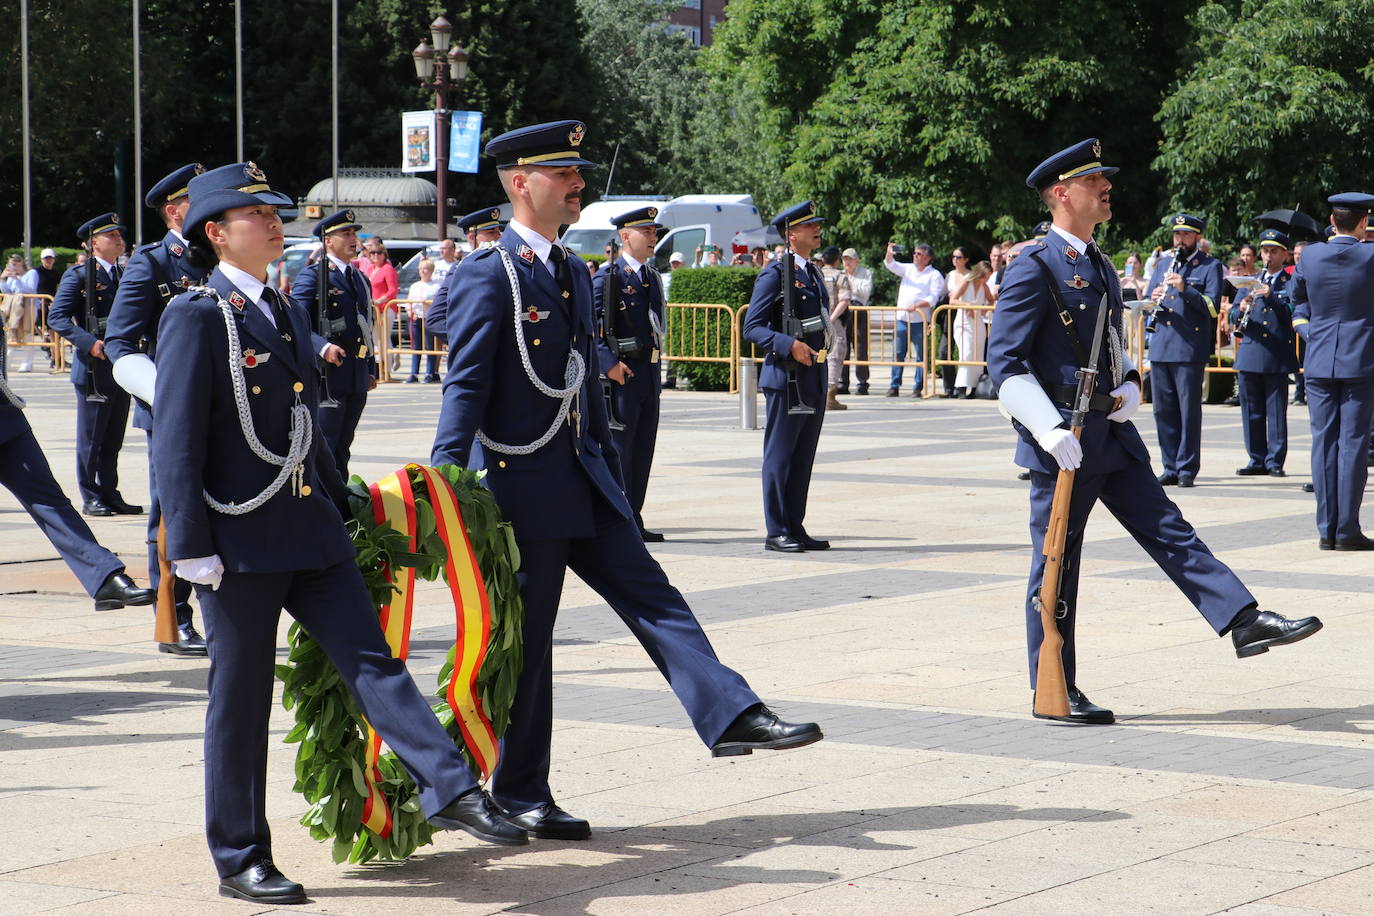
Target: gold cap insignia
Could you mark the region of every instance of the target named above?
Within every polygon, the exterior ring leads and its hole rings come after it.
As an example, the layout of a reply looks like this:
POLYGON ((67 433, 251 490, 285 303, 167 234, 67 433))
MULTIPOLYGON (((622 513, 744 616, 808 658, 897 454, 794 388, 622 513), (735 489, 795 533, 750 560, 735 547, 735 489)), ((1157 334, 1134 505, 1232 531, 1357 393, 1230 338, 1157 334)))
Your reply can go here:
POLYGON ((500 213, 499 209, 494 208, 491 212, 491 220, 499 221, 500 217, 500 213))
POLYGON ((1187 226, 1187 218, 1181 214, 1176 217, 1175 222, 1175 226, 1187 226))
POLYGON ((344 213, 344 220, 350 222, 355 221, 355 216, 353 210, 345 210, 344 213))
POLYGON ((120 216, 116 213, 111 213, 109 218, 111 225, 118 225, 120 222, 120 216))
POLYGON ((249 161, 244 164, 244 172, 246 177, 256 182, 265 182, 266 178, 265 174, 253 161, 249 161))
POLYGON ((658 213, 658 209, 654 207, 648 207, 648 214, 649 218, 653 219, 657 217, 658 213))
POLYGON ((571 146, 578 147, 582 141, 585 135, 585 126, 579 123, 568 135, 568 139, 571 146))
POLYGON ((195 163, 193 168, 194 170, 194 174, 198 176, 204 174, 206 170, 202 163, 195 163))
POLYGON ((1100 140, 1095 140, 1092 146, 1092 154, 1095 159, 1101 156, 1101 149, 1102 149, 1100 140))

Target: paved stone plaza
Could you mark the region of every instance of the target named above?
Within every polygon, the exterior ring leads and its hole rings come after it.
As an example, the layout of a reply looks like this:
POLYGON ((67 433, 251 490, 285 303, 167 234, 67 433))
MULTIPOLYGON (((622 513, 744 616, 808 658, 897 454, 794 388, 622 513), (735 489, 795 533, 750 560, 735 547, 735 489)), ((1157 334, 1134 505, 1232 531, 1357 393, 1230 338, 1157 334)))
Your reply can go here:
MULTIPOLYGON (((828 739, 798 751, 712 761, 653 665, 604 603, 570 576, 557 634, 553 786, 561 804, 594 823, 593 840, 503 849, 447 833, 403 866, 338 867, 296 822, 305 805, 291 790, 294 747, 279 743, 291 719, 274 713, 269 805, 277 861, 313 898, 290 913, 599 914, 1099 914, 1236 912, 1256 916, 1374 913, 1374 567, 1369 554, 1318 552, 1309 494, 1306 409, 1293 408, 1288 479, 1235 477, 1244 458, 1237 410, 1206 407, 1204 465, 1195 490, 1173 492, 1208 544, 1238 570, 1266 607, 1292 615, 1320 613, 1327 629, 1306 642, 1240 661, 1103 509, 1090 525, 1079 619, 1080 687, 1119 715, 1117 726, 1075 730, 1030 719, 1021 605, 1029 559, 1025 484, 1016 480, 1010 429, 990 402, 849 397, 850 411, 828 415, 812 489, 808 530, 836 542, 834 551, 791 556, 763 552, 758 468, 762 433, 737 429, 738 401, 726 395, 668 392, 645 523, 669 538, 652 550, 699 614, 719 653, 786 717, 817 719, 828 739)), ((156 653, 147 608, 99 614, 9 493, 0 493, 0 802, 10 840, 0 846, 0 913, 246 913, 270 910, 220 898, 202 832, 201 740, 206 664, 156 653)), ((353 469, 371 479, 428 454, 440 397, 437 386, 388 385, 373 396, 354 449, 353 469)), ((13 380, 64 487, 74 493, 72 386, 38 373, 13 380)), ((412 669, 428 690, 453 634, 443 586, 428 584, 417 603, 412 669)), ((92 519, 94 531, 144 577, 143 519, 92 519)), ((147 500, 143 433, 131 429, 122 464, 126 498, 147 500)), ((1147 444, 1155 443, 1147 406, 1141 420, 1147 444)))

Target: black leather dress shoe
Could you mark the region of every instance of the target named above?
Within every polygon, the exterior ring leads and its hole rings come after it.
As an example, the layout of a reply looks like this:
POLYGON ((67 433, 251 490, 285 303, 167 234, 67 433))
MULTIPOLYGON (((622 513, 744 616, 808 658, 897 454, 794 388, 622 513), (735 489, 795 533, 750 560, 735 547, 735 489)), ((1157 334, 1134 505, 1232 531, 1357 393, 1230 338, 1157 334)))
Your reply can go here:
POLYGON ((1177 483, 1180 488, 1191 488, 1195 486, 1195 478, 1191 476, 1179 475, 1177 483))
POLYGON ((660 543, 665 541, 665 536, 661 533, 652 531, 645 529, 641 529, 640 533, 643 541, 647 543, 660 543))
POLYGON ((124 500, 120 495, 104 501, 106 506, 116 514, 121 515, 140 515, 144 514, 144 508, 141 506, 130 504, 124 500))
POLYGON ((1266 475, 1270 472, 1264 466, 1249 465, 1236 469, 1237 476, 1261 476, 1266 475))
POLYGON ((1314 484, 1310 483, 1304 483, 1301 488, 1303 492, 1310 493, 1314 493, 1314 484))
POLYGON ((830 549, 831 543, 827 540, 814 538, 805 533, 801 533, 796 539, 806 551, 821 551, 830 549))
POLYGON ((1279 467, 1272 467, 1267 470, 1269 476, 1282 478, 1287 476, 1283 468, 1279 467))
POLYGON ((1268 611, 1261 611, 1251 624, 1232 628, 1231 633, 1237 656, 1241 658, 1249 657, 1267 652, 1269 647, 1297 642, 1319 631, 1324 624, 1316 617, 1308 617, 1292 620, 1268 611))
POLYGON ((759 703, 750 707, 740 714, 711 748, 712 757, 749 755, 755 750, 777 750, 801 747, 817 742, 824 737, 817 723, 790 723, 782 721, 763 704, 759 703))
POLYGON ((197 631, 192 623, 188 622, 177 625, 178 639, 175 643, 159 643, 159 652, 188 657, 206 657, 209 653, 204 639, 197 631))
POLYGON ((1339 551, 1361 551, 1374 550, 1374 541, 1362 534, 1347 538, 1334 538, 1333 549, 1339 551))
POLYGON ((109 575, 94 595, 95 611, 105 611, 118 609, 127 606, 144 606, 152 604, 156 598, 156 594, 153 590, 139 587, 122 569, 109 575))
POLYGON ((856 395, 869 395, 869 384, 860 384, 857 388, 855 392, 856 395))
POLYGON ((115 514, 114 510, 99 500, 89 500, 84 503, 83 508, 83 514, 90 517, 109 517, 115 514))
POLYGON ((1158 481, 1162 486, 1179 485, 1180 479, 1177 475, 1170 473, 1163 473, 1157 476, 1158 481))
POLYGON ((528 843, 528 833, 523 829, 507 821, 483 789, 477 787, 461 795, 430 818, 429 822, 435 826, 449 830, 462 830, 483 841, 506 846, 524 845, 528 843))
POLYGON ((1069 687, 1068 694, 1070 711, 1068 716, 1049 716, 1034 712, 1034 693, 1032 709, 1033 717, 1072 724, 1112 724, 1115 720, 1114 713, 1110 710, 1092 703, 1077 687, 1069 687))
POLYGON ((1029 471, 1025 470, 1019 472, 1017 476, 1018 480, 1026 481, 1030 480, 1031 475, 1029 471))
POLYGON ((785 552, 804 552, 805 549, 800 541, 787 535, 783 535, 765 538, 765 550, 785 552))
POLYGON ((591 836, 589 821, 571 816, 551 801, 544 805, 517 815, 504 814, 506 821, 527 832, 531 836, 542 839, 575 840, 585 840, 591 836))
POLYGON ((1319 537, 1319 550, 1335 550, 1335 537, 1319 537))
POLYGON ((257 902, 279 904, 299 904, 308 901, 303 885, 289 880, 278 870, 270 859, 264 859, 250 866, 242 872, 220 879, 219 895, 257 902))

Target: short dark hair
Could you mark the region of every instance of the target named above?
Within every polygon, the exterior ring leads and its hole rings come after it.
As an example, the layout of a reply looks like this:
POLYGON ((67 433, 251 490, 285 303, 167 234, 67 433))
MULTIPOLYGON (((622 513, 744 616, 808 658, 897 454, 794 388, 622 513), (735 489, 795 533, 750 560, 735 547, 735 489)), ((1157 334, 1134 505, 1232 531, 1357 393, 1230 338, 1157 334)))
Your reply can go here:
POLYGON ((207 272, 211 271, 217 266, 219 259, 214 247, 205 234, 204 227, 206 222, 220 222, 224 217, 224 212, 209 215, 195 225, 183 227, 188 249, 188 260, 194 266, 207 272))
POLYGON ((1345 233, 1353 232, 1361 220, 1368 216, 1369 211, 1361 209, 1352 209, 1344 207, 1334 207, 1331 212, 1332 222, 1338 231, 1345 233))
POLYGON ((932 246, 924 242, 913 245, 913 252, 922 252, 929 258, 933 260, 935 256, 935 252, 932 246))
POLYGON ((821 251, 821 260, 828 266, 833 266, 837 263, 840 253, 840 249, 836 246, 832 245, 825 248, 821 251))

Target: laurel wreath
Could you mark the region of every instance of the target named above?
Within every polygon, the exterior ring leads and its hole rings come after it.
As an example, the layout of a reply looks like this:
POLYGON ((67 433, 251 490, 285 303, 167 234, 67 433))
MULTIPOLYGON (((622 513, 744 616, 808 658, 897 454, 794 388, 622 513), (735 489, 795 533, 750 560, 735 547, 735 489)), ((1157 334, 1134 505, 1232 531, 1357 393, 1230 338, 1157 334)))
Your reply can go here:
MULTIPOLYGON (((298 623, 291 624, 288 660, 275 668, 283 687, 282 705, 294 712, 295 724, 284 740, 297 744, 294 787, 311 805, 300 821, 317 841, 331 840, 334 862, 401 861, 429 842, 435 831, 422 814, 418 788, 394 754, 388 751, 380 756, 381 789, 392 812, 393 828, 385 839, 363 826, 362 817, 368 793, 364 777, 366 729, 361 713, 325 652, 298 623)), ((523 613, 516 573, 520 559, 510 524, 503 521, 493 495, 480 484, 480 474, 446 464, 437 468, 452 485, 489 595, 491 615, 490 648, 478 675, 478 693, 498 737, 505 733, 523 659, 522 627, 523 613)), ((445 574, 446 554, 423 477, 413 470, 409 477, 415 496, 417 539, 415 551, 398 531, 375 523, 368 486, 355 474, 347 484, 351 518, 345 521, 357 552, 357 562, 376 608, 384 605, 395 590, 383 573, 384 566, 416 568, 417 578, 432 582, 445 574)), ((455 657, 455 645, 439 673, 434 712, 475 773, 479 773, 444 695, 455 657)))

